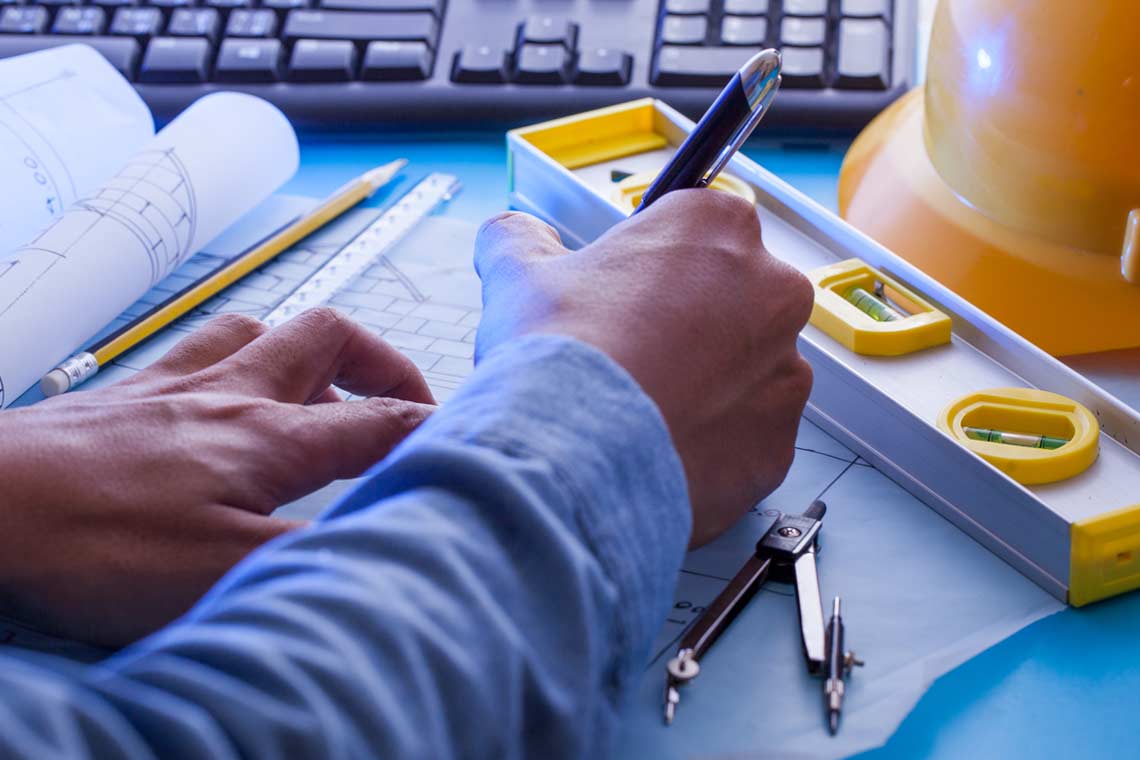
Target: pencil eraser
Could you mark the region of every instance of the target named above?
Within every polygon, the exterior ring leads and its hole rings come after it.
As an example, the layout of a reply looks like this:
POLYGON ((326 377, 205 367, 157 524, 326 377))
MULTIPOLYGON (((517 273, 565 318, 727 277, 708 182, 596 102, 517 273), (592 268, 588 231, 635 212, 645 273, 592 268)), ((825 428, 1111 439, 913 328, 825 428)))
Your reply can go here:
POLYGON ((71 384, 70 377, 62 369, 56 368, 47 373, 40 381, 40 388, 45 397, 50 397, 67 392, 70 388, 71 384))

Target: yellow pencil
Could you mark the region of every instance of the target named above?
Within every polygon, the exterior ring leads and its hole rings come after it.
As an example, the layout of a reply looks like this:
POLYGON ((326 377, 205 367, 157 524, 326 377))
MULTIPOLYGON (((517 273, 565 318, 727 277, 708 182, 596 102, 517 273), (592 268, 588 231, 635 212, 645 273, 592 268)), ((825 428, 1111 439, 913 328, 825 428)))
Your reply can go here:
POLYGON ((388 184, 407 163, 404 158, 368 171, 340 188, 313 210, 297 218, 233 259, 222 264, 105 339, 70 358, 49 372, 41 379, 40 387, 46 397, 67 392, 96 374, 106 364, 285 251, 297 242, 332 221, 388 184))

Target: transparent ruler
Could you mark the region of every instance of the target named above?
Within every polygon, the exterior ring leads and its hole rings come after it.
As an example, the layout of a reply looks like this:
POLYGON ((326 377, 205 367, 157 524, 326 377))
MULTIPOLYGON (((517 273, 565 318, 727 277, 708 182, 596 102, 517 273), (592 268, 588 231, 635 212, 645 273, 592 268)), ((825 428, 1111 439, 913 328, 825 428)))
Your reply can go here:
POLYGON ((262 320, 271 327, 276 327, 306 309, 325 304, 390 250, 424 219, 450 200, 461 187, 458 178, 450 174, 432 173, 421 181, 314 272, 262 320))

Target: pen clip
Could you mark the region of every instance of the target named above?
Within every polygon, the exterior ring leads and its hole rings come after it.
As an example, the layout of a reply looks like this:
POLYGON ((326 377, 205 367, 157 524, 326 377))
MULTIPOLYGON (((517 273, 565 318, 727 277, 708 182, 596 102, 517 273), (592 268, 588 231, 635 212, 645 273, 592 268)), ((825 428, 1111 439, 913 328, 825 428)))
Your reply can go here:
POLYGON ((697 185, 703 187, 710 185, 740 149, 758 125, 772 104, 781 82, 779 65, 767 72, 765 78, 759 83, 753 110, 749 117, 734 134, 732 139, 724 148, 708 171, 697 185))

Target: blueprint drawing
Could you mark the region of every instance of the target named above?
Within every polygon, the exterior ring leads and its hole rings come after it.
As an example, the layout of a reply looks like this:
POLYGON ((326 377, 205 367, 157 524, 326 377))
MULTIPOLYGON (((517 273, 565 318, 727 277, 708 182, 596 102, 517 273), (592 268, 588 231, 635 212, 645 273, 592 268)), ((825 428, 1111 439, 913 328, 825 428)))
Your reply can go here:
POLYGON ((4 389, 0 407, 27 388, 60 361, 78 350, 92 335, 204 245, 271 194, 294 173, 299 159, 295 135, 281 112, 263 100, 236 93, 218 93, 201 98, 130 157, 94 191, 76 201, 38 234, 9 254, 0 270, 0 384, 4 389))

